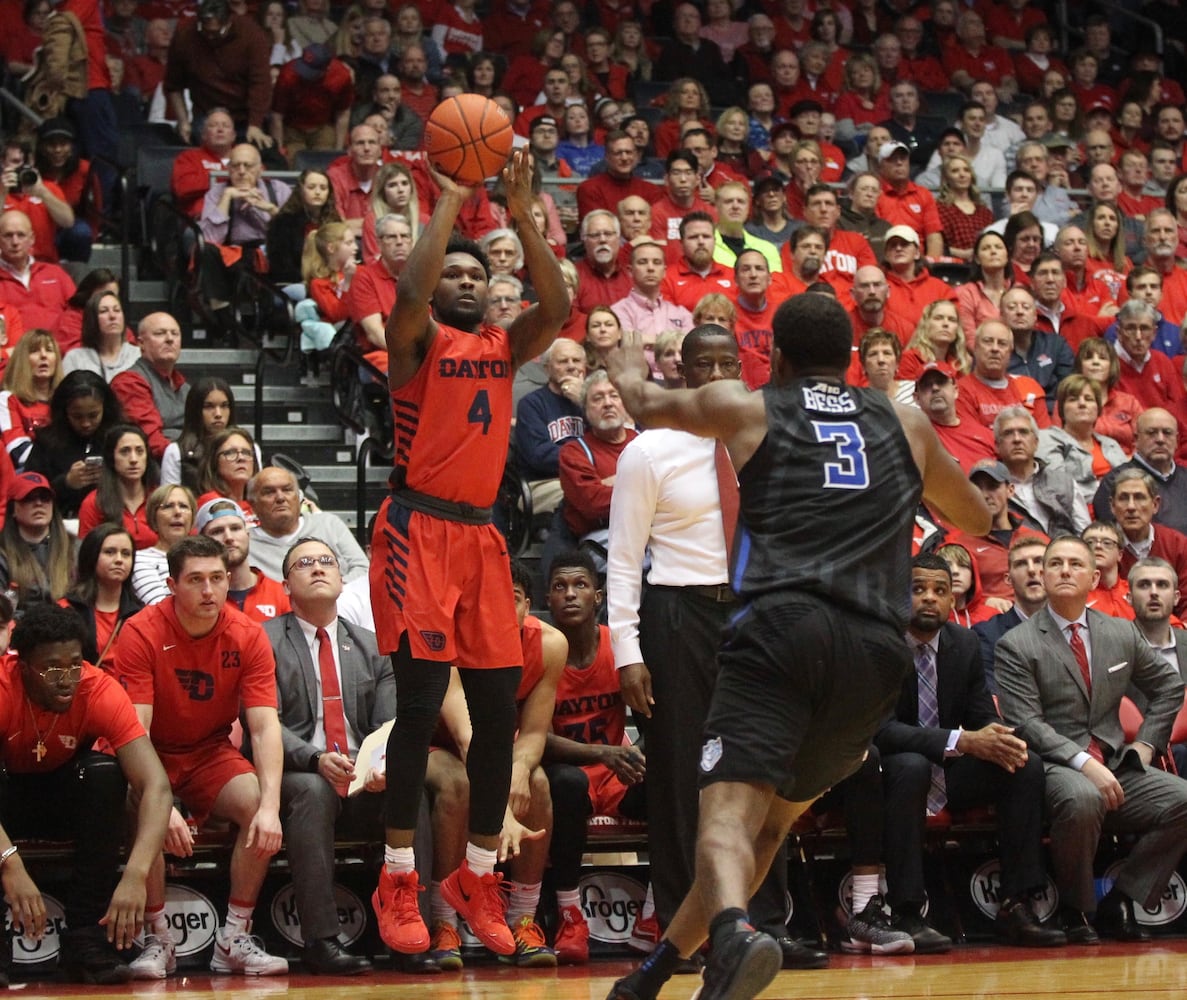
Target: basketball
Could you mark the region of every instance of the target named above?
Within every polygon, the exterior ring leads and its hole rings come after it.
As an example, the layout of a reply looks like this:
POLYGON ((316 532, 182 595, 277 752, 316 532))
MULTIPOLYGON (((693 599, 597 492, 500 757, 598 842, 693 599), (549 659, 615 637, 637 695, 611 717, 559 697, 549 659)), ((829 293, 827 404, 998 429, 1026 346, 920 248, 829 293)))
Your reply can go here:
POLYGON ((502 109, 492 101, 478 94, 462 94, 439 103, 431 114, 425 128, 425 145, 431 164, 447 176, 466 186, 473 186, 498 173, 505 164, 513 148, 513 132, 511 123, 502 109))

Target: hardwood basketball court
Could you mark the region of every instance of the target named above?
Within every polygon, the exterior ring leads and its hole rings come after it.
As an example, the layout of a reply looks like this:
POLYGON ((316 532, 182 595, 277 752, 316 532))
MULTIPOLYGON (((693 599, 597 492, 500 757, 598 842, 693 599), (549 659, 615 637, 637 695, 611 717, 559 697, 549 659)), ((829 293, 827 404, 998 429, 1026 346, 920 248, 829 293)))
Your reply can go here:
MULTIPOLYGON (((860 1000, 883 997, 901 1000, 1005 1000, 1015 997, 1030 1000, 1181 1000, 1187 996, 1187 939, 1165 939, 1147 946, 1110 945, 1036 951, 990 947, 963 947, 947 955, 912 958, 876 958, 833 955, 829 970, 783 973, 760 995, 761 1000, 860 1000)), ((396 974, 382 967, 372 976, 353 979, 314 977, 299 973, 283 978, 249 980, 232 976, 187 975, 159 983, 135 983, 115 988, 68 986, 56 982, 15 984, 12 989, 24 1000, 51 1000, 68 995, 117 1000, 135 997, 187 1000, 265 1000, 282 997, 302 1000, 603 1000, 613 980, 631 968, 631 962, 601 961, 584 968, 516 971, 493 964, 476 965, 457 975, 411 976, 396 974)), ((677 977, 664 989, 660 1000, 688 1000, 698 983, 693 977, 677 977)))

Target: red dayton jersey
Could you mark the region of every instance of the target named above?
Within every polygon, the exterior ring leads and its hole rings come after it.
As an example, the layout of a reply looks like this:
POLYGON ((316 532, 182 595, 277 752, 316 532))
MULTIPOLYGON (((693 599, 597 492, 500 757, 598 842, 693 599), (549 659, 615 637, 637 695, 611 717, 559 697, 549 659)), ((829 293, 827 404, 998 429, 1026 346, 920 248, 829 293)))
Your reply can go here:
POLYGON ((516 694, 516 702, 521 706, 544 674, 543 649, 543 630, 541 620, 531 615, 526 615, 521 630, 521 636, 523 663, 521 678, 516 694))
POLYGON ((80 751, 88 750, 97 739, 104 738, 116 751, 145 734, 132 704, 113 678, 87 663, 69 709, 61 714, 37 707, 27 698, 16 655, 7 655, 0 663, 0 762, 9 773, 47 773, 64 765, 80 751), (37 744, 44 745, 45 753, 38 761, 37 744))
POLYGON ((224 605, 214 628, 204 637, 194 639, 182 627, 175 614, 173 596, 127 619, 117 644, 113 672, 134 703, 153 706, 152 742, 160 752, 183 753, 212 738, 227 737, 242 708, 276 707, 275 661, 270 644, 261 627, 236 609, 224 605))
POLYGON ((511 428, 513 369, 509 337, 501 327, 484 324, 474 335, 440 323, 426 356, 414 378, 391 394, 395 423, 396 450, 395 465, 404 469, 406 487, 441 499, 487 507, 494 503, 503 474, 511 428))
POLYGON ((598 625, 599 640, 597 652, 592 663, 583 669, 567 664, 558 683, 552 729, 557 735, 585 744, 624 745, 625 741, 626 708, 621 693, 607 626, 598 625))

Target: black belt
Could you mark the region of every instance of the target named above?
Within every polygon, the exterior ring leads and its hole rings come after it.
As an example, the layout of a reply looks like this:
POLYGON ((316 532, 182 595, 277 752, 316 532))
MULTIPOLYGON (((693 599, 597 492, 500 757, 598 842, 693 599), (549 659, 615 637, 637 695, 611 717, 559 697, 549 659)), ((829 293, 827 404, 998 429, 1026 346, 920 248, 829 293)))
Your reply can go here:
POLYGON ((676 592, 694 595, 698 597, 718 603, 736 603, 738 599, 728 583, 715 585, 688 585, 682 586, 649 584, 650 589, 661 591, 676 592))
POLYGON ((419 492, 406 487, 393 489, 391 495, 393 502, 408 509, 446 520, 469 525, 484 525, 492 523, 493 512, 491 507, 478 507, 468 503, 450 501, 419 492))

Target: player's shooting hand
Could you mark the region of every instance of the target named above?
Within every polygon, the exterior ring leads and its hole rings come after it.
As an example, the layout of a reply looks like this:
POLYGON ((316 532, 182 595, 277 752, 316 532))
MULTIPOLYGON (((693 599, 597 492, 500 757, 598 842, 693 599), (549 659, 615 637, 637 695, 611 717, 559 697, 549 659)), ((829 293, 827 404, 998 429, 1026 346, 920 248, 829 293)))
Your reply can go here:
POLYGON ((13 924, 20 927, 24 935, 38 941, 44 936, 46 922, 46 908, 41 894, 18 856, 12 856, 5 864, 0 875, 0 883, 3 887, 3 894, 11 907, 13 924))
POLYGON ((600 762, 611 769, 624 784, 631 785, 637 784, 643 781, 646 773, 645 760, 643 753, 636 746, 603 746, 603 754, 600 762))
POLYGON ((529 829, 512 816, 509 809, 505 814, 504 824, 500 834, 498 850, 498 858, 501 863, 520 855, 523 841, 543 839, 546 829, 533 830, 529 829))
POLYGON ((260 808, 253 818, 249 828, 245 846, 249 850, 254 849, 257 857, 269 857, 277 853, 282 845, 282 830, 278 813, 274 810, 260 808))
POLYGON ((179 857, 190 857, 193 853, 193 834, 187 821, 183 818, 175 806, 171 811, 163 846, 166 853, 179 857))
POLYGON ((647 718, 651 717, 651 707, 654 703, 649 669, 643 662, 627 664, 618 671, 620 687, 624 701, 633 712, 647 718))
POLYGON ((535 226, 531 218, 533 159, 529 150, 524 148, 515 151, 502 171, 507 203, 508 214, 522 225, 535 226))
POLYGON ((442 194, 449 193, 455 193, 463 203, 473 194, 474 188, 461 184, 430 166, 429 171, 433 179, 438 186, 442 194))
POLYGON ((621 384, 636 379, 647 380, 650 376, 650 369, 644 350, 643 338, 639 330, 623 328, 619 346, 608 352, 605 359, 607 373, 615 387, 621 389, 621 384))
POLYGON ((143 925, 146 902, 145 879, 129 875, 126 871, 113 893, 106 913, 98 922, 106 928, 107 941, 120 950, 132 947, 135 939, 139 934, 143 925))

